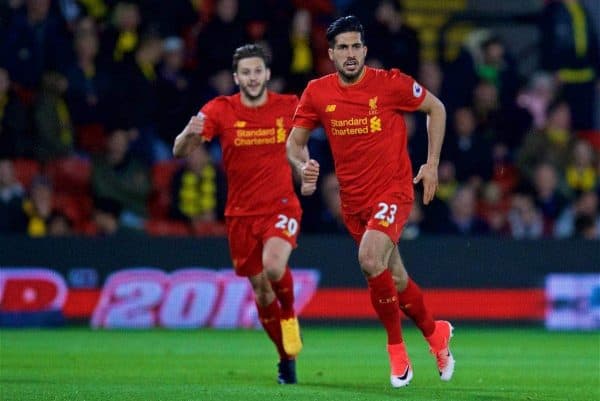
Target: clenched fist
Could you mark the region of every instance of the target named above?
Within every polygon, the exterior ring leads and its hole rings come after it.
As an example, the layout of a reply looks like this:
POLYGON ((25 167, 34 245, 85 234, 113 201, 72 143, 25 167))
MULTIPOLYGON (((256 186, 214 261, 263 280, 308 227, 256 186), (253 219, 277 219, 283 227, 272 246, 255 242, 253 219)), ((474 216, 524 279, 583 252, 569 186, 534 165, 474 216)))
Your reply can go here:
POLYGON ((195 134, 193 135, 201 134, 204 128, 205 116, 202 112, 199 112, 196 116, 192 116, 186 128, 186 133, 189 134, 195 134))
POLYGON ((316 191, 319 172, 320 167, 318 161, 311 159, 303 165, 301 171, 301 178, 302 182, 301 187, 301 194, 305 196, 312 195, 316 191))

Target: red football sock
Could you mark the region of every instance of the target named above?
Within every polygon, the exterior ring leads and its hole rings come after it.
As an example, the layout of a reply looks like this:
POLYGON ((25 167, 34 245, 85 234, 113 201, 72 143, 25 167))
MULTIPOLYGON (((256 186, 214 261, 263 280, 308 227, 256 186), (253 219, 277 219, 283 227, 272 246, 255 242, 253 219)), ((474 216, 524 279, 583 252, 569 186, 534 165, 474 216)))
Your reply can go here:
POLYGON ((288 355, 284 351, 282 340, 282 335, 280 321, 280 308, 277 301, 273 300, 268 306, 262 307, 257 304, 256 303, 259 319, 264 329, 274 344, 281 359, 289 359, 288 355))
POLYGON ((390 271, 387 269, 377 276, 368 279, 368 284, 370 292, 371 302, 379 318, 386 330, 388 338, 388 344, 397 344, 402 342, 399 307, 395 285, 390 271))
POLYGON ((271 285, 281 306, 281 319, 288 319, 295 316, 294 307, 294 301, 293 280, 290 268, 287 265, 283 276, 277 281, 271 281, 271 285))
POLYGON ((427 337, 432 334, 435 329, 435 323, 431 315, 425 306, 422 292, 420 288, 413 280, 409 278, 407 288, 403 291, 398 293, 398 297, 400 308, 417 326, 422 332, 425 337, 427 337))

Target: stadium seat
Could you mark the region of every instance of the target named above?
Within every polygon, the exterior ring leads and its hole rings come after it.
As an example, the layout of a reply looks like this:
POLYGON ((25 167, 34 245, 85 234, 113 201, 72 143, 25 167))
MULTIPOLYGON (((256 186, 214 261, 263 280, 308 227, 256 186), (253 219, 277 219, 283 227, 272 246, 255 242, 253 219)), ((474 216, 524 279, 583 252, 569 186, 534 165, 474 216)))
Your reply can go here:
POLYGON ((70 157, 52 161, 47 164, 46 168, 46 172, 52 181, 56 192, 62 192, 72 194, 86 194, 90 192, 91 170, 91 162, 87 159, 76 157, 70 157))
POLYGON ((167 161, 159 162, 155 164, 152 168, 152 187, 154 191, 169 191, 172 178, 178 168, 182 166, 183 162, 176 160, 169 160, 167 161))
POLYGON ((88 236, 94 236, 98 235, 98 230, 96 224, 93 220, 88 220, 83 222, 80 226, 76 228, 76 231, 80 234, 88 236))
POLYGON ((145 227, 146 231, 149 235, 158 236, 187 236, 191 234, 190 226, 182 222, 165 219, 151 219, 146 222, 145 227))
POLYGON ((58 192, 53 195, 53 208, 65 214, 72 222, 74 231, 79 233, 83 232, 86 222, 90 220, 91 216, 93 202, 90 196, 82 194, 70 194, 58 192))
POLYGON ((193 235, 200 237, 205 237, 226 236, 227 232, 225 224, 218 222, 201 222, 193 225, 193 235))
POLYGON ((81 125, 75 128, 76 133, 78 148, 91 154, 97 154, 104 151, 106 143, 106 137, 104 127, 100 124, 87 124, 85 125, 81 125))
POLYGON ((159 162, 152 167, 152 190, 148 204, 148 207, 151 218, 163 219, 168 217, 171 200, 170 187, 173 176, 178 169, 182 166, 182 162, 177 160, 171 160, 163 162, 159 162))
POLYGON ((149 214, 151 218, 167 218, 169 214, 170 204, 170 194, 165 191, 153 191, 150 196, 148 203, 148 208, 149 214))
POLYGON ((590 130, 586 131, 582 131, 578 133, 578 137, 581 139, 588 141, 594 149, 598 152, 600 152, 600 130, 590 130))
POLYGON ((30 89, 13 81, 12 84, 12 88, 20 101, 27 107, 32 106, 37 96, 36 89, 30 89))
POLYGON ((41 173, 41 167, 39 162, 35 160, 27 159, 14 159, 13 163, 15 175, 19 182, 27 189, 30 185, 32 181, 35 176, 41 173))
POLYGON ((503 194, 511 193, 514 188, 518 185, 520 176, 518 170, 515 166, 508 164, 499 164, 494 167, 492 181, 496 182, 500 187, 503 194))

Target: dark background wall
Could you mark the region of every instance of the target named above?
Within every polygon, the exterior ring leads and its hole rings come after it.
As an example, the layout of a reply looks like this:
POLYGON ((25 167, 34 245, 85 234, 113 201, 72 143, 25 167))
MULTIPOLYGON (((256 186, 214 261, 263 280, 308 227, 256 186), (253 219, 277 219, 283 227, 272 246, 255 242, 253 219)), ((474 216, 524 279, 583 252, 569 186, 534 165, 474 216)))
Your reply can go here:
MULTIPOLYGON (((558 240, 515 241, 510 240, 445 238, 435 237, 403 242, 400 246, 401 253, 413 278, 425 288, 521 288, 542 287, 545 274, 553 272, 567 272, 580 273, 600 271, 600 250, 596 241, 558 240)), ((102 284, 109 273, 120 269, 139 266, 156 267, 167 271, 183 267, 197 266, 213 268, 229 268, 231 264, 226 240, 222 238, 152 238, 144 236, 99 238, 55 238, 33 239, 15 236, 0 237, 0 267, 46 267, 60 272, 68 280, 71 269, 90 268, 98 273, 98 284, 102 284)), ((294 267, 318 268, 321 273, 320 287, 363 287, 364 283, 356 258, 356 247, 351 239, 341 236, 305 236, 300 239, 298 249, 294 251, 290 265, 294 267)))

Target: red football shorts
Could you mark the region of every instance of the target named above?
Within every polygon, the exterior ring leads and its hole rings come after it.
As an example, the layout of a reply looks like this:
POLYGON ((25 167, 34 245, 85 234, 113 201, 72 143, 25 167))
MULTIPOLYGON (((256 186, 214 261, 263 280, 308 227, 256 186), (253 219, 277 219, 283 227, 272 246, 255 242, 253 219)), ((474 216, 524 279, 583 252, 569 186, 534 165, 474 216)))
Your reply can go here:
POLYGON ((270 215, 244 216, 234 216, 226 217, 226 221, 230 252, 236 274, 240 276, 252 276, 260 273, 263 269, 262 257, 263 247, 267 240, 272 237, 279 237, 290 243, 293 249, 297 247, 297 239, 300 229, 301 209, 289 209, 270 215))
POLYGON ((356 213, 343 213, 343 219, 346 227, 357 244, 360 244, 362 237, 367 229, 380 231, 384 233, 391 239, 394 244, 398 243, 401 234, 410 214, 413 204, 404 200, 400 200, 396 197, 388 197, 381 201, 377 202, 366 208, 356 213))

